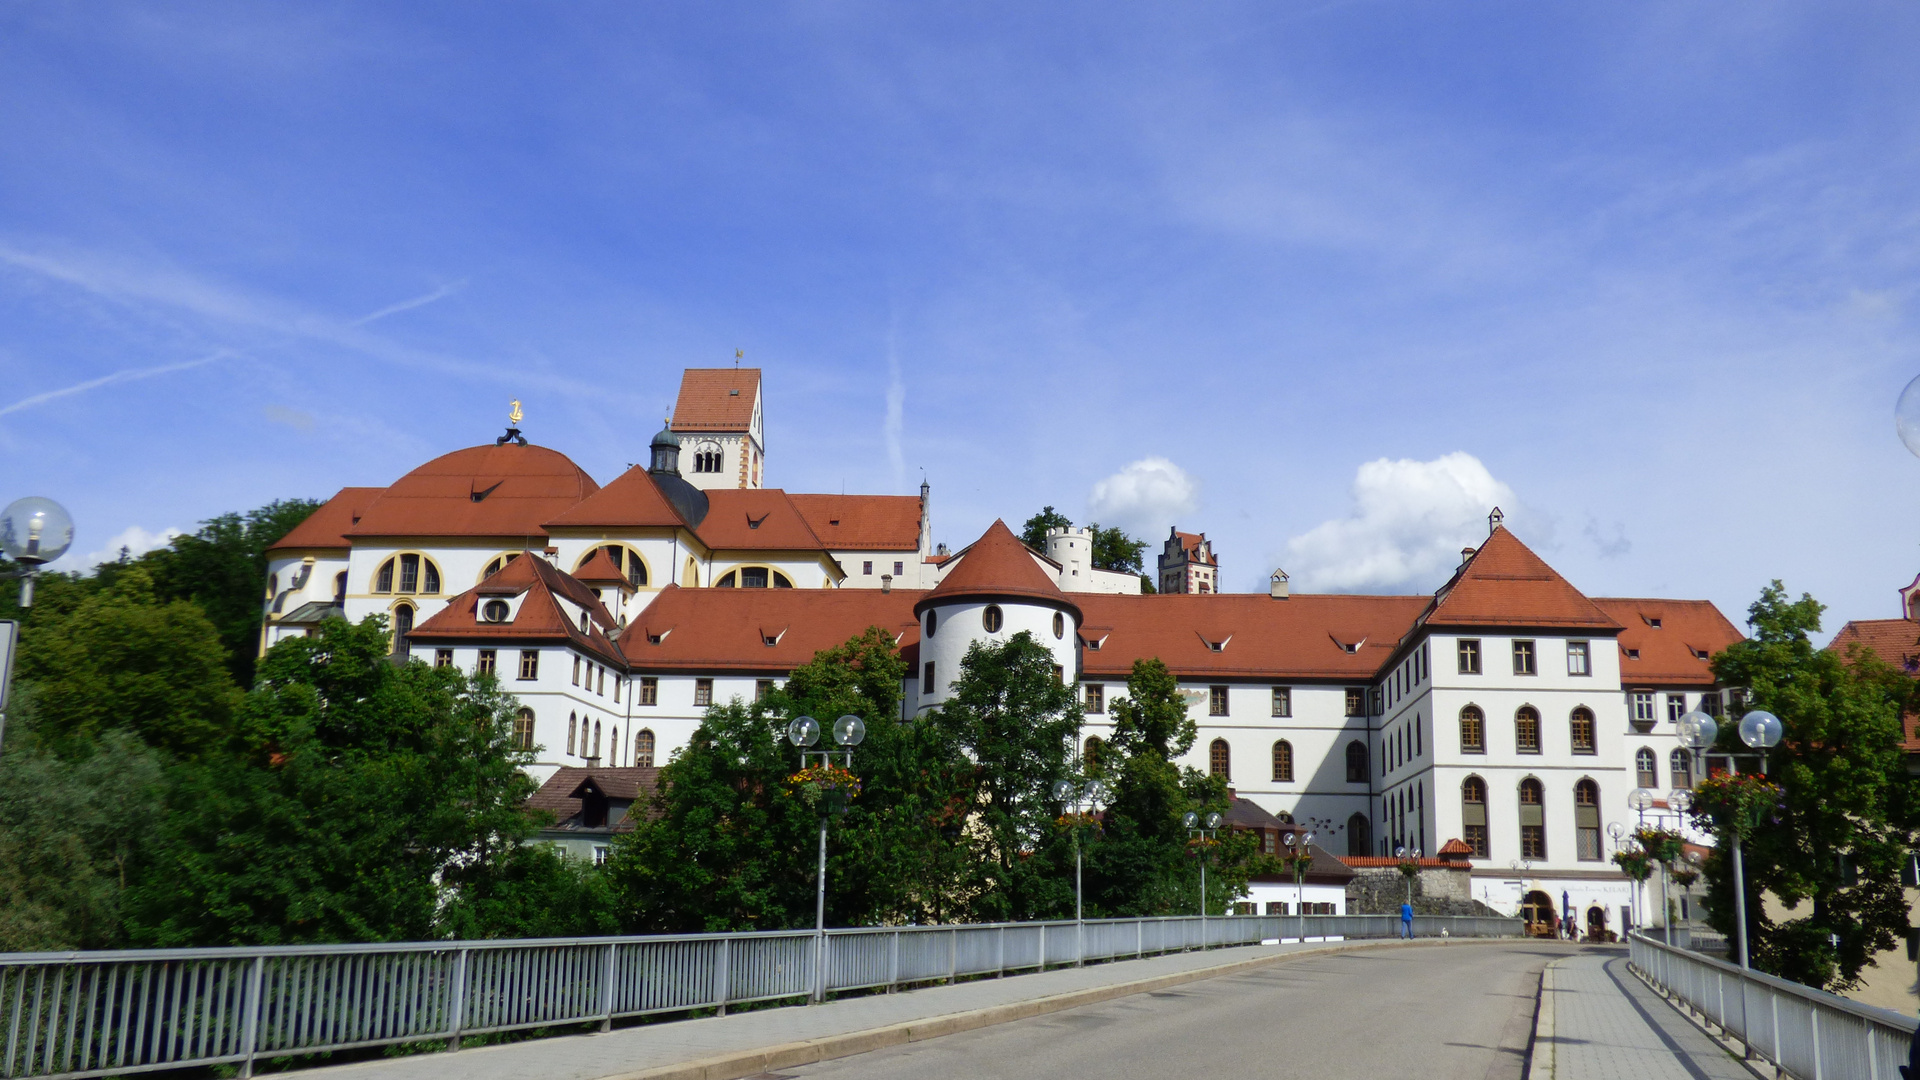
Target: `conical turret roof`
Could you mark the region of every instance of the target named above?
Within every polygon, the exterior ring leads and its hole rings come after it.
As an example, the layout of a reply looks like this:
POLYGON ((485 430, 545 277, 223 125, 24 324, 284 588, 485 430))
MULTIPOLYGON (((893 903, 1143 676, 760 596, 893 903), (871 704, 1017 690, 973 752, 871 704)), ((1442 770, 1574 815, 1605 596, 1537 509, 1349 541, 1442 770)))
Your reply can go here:
POLYGON ((953 565, 938 586, 916 605, 916 612, 944 601, 963 598, 1018 598, 1036 600, 1070 611, 1079 619, 1079 609, 1038 564, 1036 554, 1012 532, 1003 521, 997 519, 978 540, 953 556, 953 565))

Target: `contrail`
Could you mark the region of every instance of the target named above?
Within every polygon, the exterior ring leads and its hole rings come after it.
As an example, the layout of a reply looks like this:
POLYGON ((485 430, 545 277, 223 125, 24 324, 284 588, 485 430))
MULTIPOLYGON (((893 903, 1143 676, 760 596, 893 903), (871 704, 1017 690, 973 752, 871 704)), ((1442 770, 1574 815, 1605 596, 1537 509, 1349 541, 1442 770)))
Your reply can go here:
POLYGON ((80 393, 107 385, 151 377, 198 367, 232 355, 231 351, 223 349, 195 360, 149 368, 124 370, 67 387, 38 394, 0 408, 0 417, 60 398, 80 393))
POLYGON ((446 285, 427 294, 391 305, 347 324, 353 327, 360 327, 386 317, 429 304, 449 296, 463 288, 467 282, 463 279, 446 285))

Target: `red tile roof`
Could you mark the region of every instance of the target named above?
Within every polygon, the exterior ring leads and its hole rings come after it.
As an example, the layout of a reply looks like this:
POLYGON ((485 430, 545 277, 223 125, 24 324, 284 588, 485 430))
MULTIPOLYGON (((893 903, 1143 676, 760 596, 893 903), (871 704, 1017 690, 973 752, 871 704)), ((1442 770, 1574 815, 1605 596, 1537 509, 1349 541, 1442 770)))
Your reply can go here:
POLYGON ((894 634, 903 651, 917 645, 919 624, 912 608, 925 593, 918 590, 688 589, 668 585, 633 619, 618 643, 634 671, 732 671, 784 674, 812 659, 816 652, 838 646, 870 627, 878 626, 894 634))
POLYGON ((546 524, 552 527, 674 527, 682 524, 682 519, 659 489, 644 465, 635 465, 605 486, 548 520, 546 524))
POLYGON ((472 447, 446 454, 413 470, 379 494, 348 533, 350 537, 391 536, 434 536, 545 537, 544 525, 599 489, 596 481, 563 454, 546 447, 509 444, 472 447))
POLYGON ((812 495, 793 494, 788 497, 814 533, 831 551, 890 550, 914 551, 918 549, 922 506, 918 496, 812 495))
POLYGON ((670 428, 677 432, 746 432, 750 430, 755 402, 759 395, 761 372, 758 368, 689 369, 685 369, 670 428))
POLYGON ((589 557, 570 575, 576 580, 584 584, 612 584, 631 592, 633 587, 627 577, 614 565, 605 548, 595 548, 589 557))
MULTIPOLYGON (((1060 590, 1054 579, 1041 568, 1036 555, 1001 521, 997 519, 973 545, 953 554, 955 562, 935 589, 925 595, 924 602, 961 598, 1025 597, 1049 602, 1054 606, 1079 613, 1079 606, 1060 590)), ((1091 594, 1075 594, 1079 599, 1091 594)))
MULTIPOLYGON (((497 642, 565 644, 603 658, 619 670, 626 662, 612 636, 618 631, 605 606, 583 584, 549 564, 544 557, 527 552, 514 559, 477 586, 451 599, 446 607, 414 628, 408 637, 416 644, 497 642), (480 618, 481 599, 525 594, 511 623, 488 623, 480 618), (555 596, 563 597, 588 611, 589 626, 585 631, 554 601, 555 596)), ((512 681, 504 666, 499 673, 503 681, 512 681)))
MULTIPOLYGON (((1856 620, 1846 623, 1827 646, 1844 658, 1855 644, 1870 651, 1884 662, 1912 676, 1920 676, 1920 622, 1904 619, 1881 619, 1877 620, 1856 620)), ((1920 752, 1920 718, 1911 713, 1905 713, 1901 721, 1904 737, 1904 748, 1910 753, 1920 752)))
POLYGON ((614 832, 631 831, 636 820, 645 817, 649 811, 647 804, 657 787, 659 769, 654 767, 584 767, 562 766, 524 804, 528 810, 551 812, 557 825, 583 813, 583 800, 577 795, 589 779, 610 799, 629 801, 626 815, 610 829, 614 832))
POLYGON ((1180 532, 1176 530, 1175 534, 1179 541, 1182 549, 1189 558, 1202 565, 1217 565, 1216 561, 1212 559, 1201 560, 1195 551, 1205 539, 1204 533, 1192 533, 1180 532))
POLYGON ((1158 657, 1177 674, 1188 677, 1266 677, 1368 681, 1384 665, 1429 599, 1423 596, 1387 596, 1350 594, 1296 594, 1282 601, 1263 594, 1178 594, 1132 595, 1075 594, 1084 615, 1083 637, 1106 633, 1100 648, 1083 651, 1083 666, 1088 675, 1124 679, 1135 660, 1158 657), (1209 643, 1224 643, 1217 653, 1209 643))
POLYGON ((365 510, 385 489, 374 487, 347 487, 325 502, 272 546, 269 550, 296 549, 343 549, 351 546, 347 534, 365 510))
POLYGON ((1622 685, 1629 688, 1647 686, 1714 686, 1715 680, 1709 661, 1697 655, 1702 651, 1710 658, 1744 637, 1710 601, 1621 598, 1595 598, 1594 603, 1622 628, 1618 638, 1622 685))
POLYGON ((1619 629, 1620 625, 1505 529, 1496 529, 1441 591, 1426 621, 1430 626, 1576 628, 1603 631, 1619 629))
POLYGON ((718 489, 707 492, 710 510, 695 531, 703 543, 713 550, 791 550, 824 551, 824 546, 794 503, 781 489, 718 489))

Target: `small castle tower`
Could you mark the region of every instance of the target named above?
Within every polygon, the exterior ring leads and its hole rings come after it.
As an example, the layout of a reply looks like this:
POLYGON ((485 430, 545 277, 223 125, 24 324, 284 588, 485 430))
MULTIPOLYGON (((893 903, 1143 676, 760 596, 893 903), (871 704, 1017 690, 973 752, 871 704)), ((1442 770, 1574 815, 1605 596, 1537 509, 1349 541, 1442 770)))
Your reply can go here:
POLYGON ((1093 540, 1092 530, 1054 527, 1047 530, 1045 555, 1061 566, 1059 585, 1065 592, 1091 591, 1091 560, 1093 540))
POLYGON ((1218 563, 1210 543, 1203 533, 1184 533, 1173 527, 1158 560, 1160 593, 1218 593, 1218 563))

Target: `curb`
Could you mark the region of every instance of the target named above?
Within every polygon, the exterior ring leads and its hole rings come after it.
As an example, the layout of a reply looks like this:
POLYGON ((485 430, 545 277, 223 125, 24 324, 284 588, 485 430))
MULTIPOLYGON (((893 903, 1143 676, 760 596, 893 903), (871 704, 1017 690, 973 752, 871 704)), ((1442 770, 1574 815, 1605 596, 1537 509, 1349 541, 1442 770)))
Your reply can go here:
POLYGON ((1537 992, 1535 1020, 1529 1044, 1526 1069, 1523 1074, 1526 1080, 1552 1080, 1555 1074, 1555 970, 1566 958, 1549 962, 1542 970, 1540 984, 1537 992))
POLYGON ((1304 958, 1371 949, 1417 946, 1507 943, 1515 939, 1420 939, 1412 943, 1395 940, 1336 944, 1126 982, 819 1038, 752 1049, 636 1071, 608 1074, 598 1080, 731 1080, 972 1030, 1304 958))

